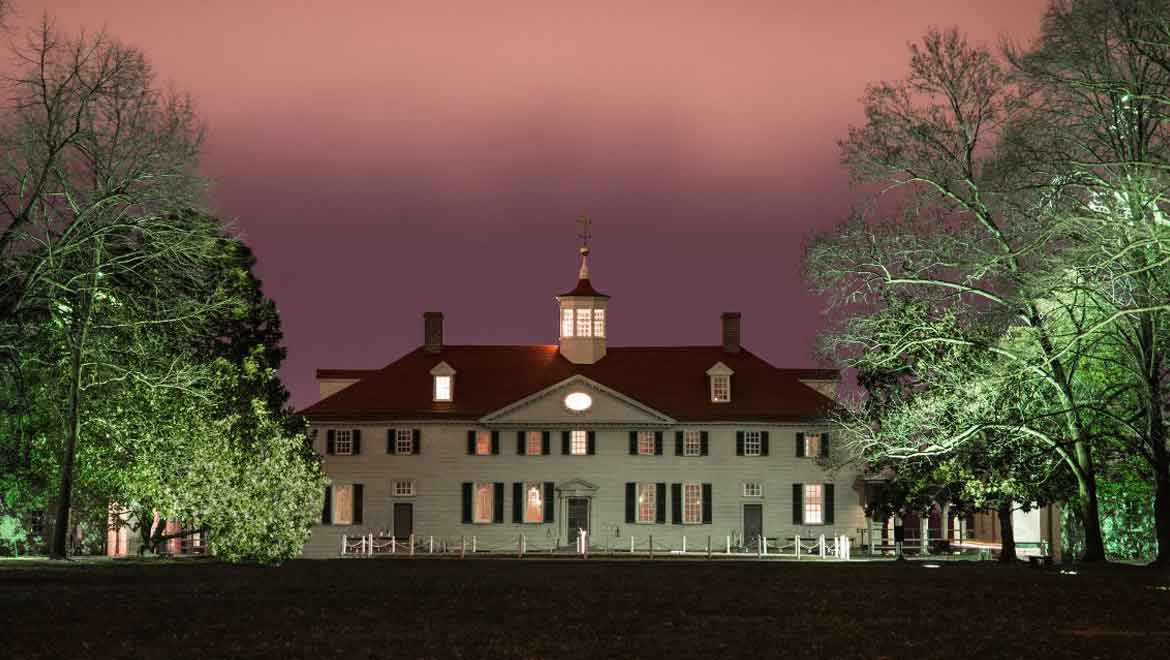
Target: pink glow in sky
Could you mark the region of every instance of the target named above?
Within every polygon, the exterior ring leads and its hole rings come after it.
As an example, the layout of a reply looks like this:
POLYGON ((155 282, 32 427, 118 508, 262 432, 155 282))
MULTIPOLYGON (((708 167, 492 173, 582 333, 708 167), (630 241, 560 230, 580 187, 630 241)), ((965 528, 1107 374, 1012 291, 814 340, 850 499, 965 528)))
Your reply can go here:
POLYGON ((799 276, 801 240, 813 229, 832 226, 848 211, 851 199, 834 142, 862 118, 859 99, 867 83, 904 75, 907 45, 929 27, 958 25, 975 40, 994 45, 1002 35, 1025 41, 1035 33, 1045 0, 917 0, 786 2, 350 2, 125 0, 19 1, 18 31, 47 11, 68 31, 101 29, 144 50, 162 78, 193 94, 210 130, 202 169, 214 182, 210 204, 234 223, 259 256, 259 273, 282 313, 289 356, 282 373, 298 407, 316 401, 316 367, 380 367, 421 343, 423 310, 444 311, 448 343, 555 343, 557 327, 554 295, 572 286, 577 270, 575 219, 585 213, 594 219, 593 281, 611 300, 610 341, 614 344, 716 344, 720 311, 742 311, 745 346, 779 366, 810 366, 813 340, 822 323, 821 307, 799 276))

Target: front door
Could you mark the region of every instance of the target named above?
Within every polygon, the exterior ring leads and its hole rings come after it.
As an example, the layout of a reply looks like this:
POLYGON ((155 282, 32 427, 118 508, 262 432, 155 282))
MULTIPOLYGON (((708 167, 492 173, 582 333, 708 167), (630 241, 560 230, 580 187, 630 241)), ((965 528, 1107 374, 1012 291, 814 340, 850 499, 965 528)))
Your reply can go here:
POLYGON ((413 505, 410 503, 395 503, 393 508, 394 536, 401 539, 409 537, 413 532, 413 505))
POLYGON ((758 542, 758 538, 763 534, 762 521, 762 504, 743 504, 743 521, 744 545, 750 546, 752 544, 758 542))
POLYGON ((589 502, 588 498, 580 497, 569 497, 567 500, 567 516, 568 538, 570 543, 576 542, 578 537, 578 530, 589 531, 589 502))

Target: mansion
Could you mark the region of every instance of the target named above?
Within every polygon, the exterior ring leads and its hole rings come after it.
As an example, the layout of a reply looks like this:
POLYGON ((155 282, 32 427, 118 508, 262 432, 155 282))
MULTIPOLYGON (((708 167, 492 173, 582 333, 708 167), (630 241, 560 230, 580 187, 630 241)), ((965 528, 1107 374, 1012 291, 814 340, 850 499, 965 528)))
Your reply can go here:
POLYGON ((423 313, 423 345, 381 368, 366 370, 319 369, 321 400, 300 412, 310 421, 313 445, 330 480, 321 517, 303 551, 306 557, 337 557, 341 535, 386 534, 453 540, 475 537, 482 547, 514 548, 520 534, 540 547, 570 546, 585 529, 592 545, 639 535, 675 545, 683 535, 748 540, 760 537, 852 535, 866 524, 863 508, 864 482, 853 468, 830 468, 835 449, 824 418, 838 384, 835 370, 776 368, 742 346, 739 313, 723 313, 719 342, 703 346, 608 346, 609 298, 591 285, 587 248, 582 248, 577 286, 556 297, 559 337, 556 345, 445 345, 442 313, 423 313))

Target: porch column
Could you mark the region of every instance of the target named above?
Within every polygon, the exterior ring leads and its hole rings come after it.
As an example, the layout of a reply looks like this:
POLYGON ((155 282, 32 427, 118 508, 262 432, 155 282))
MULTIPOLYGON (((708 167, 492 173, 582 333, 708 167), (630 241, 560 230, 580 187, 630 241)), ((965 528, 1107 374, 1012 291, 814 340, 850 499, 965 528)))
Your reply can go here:
POLYGON ((928 538, 929 534, 929 510, 924 513, 920 514, 919 520, 920 536, 920 555, 927 555, 929 548, 929 542, 928 538))
POLYGON ((949 503, 945 503, 941 505, 940 518, 940 535, 942 538, 945 545, 949 545, 950 541, 950 510, 949 503))

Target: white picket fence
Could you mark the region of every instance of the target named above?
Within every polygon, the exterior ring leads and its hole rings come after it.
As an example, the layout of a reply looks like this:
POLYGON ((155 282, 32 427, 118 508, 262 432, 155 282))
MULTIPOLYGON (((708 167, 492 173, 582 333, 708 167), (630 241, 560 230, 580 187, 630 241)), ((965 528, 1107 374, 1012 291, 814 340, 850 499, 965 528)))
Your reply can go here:
POLYGON ((653 534, 643 537, 630 536, 617 539, 606 538, 603 544, 592 538, 586 530, 579 530, 575 546, 569 547, 545 543, 532 543, 525 534, 519 535, 515 543, 504 546, 491 546, 481 543, 476 536, 446 539, 413 535, 402 541, 392 536, 361 535, 357 536, 342 535, 340 548, 342 557, 371 557, 377 555, 406 556, 431 555, 467 557, 512 556, 518 557, 559 555, 564 556, 642 557, 652 559, 659 557, 753 558, 762 559, 780 558, 850 560, 853 542, 847 535, 808 537, 795 536, 790 539, 759 537, 750 544, 734 543, 731 535, 720 539, 708 536, 689 542, 685 535, 678 547, 654 540, 653 534))

